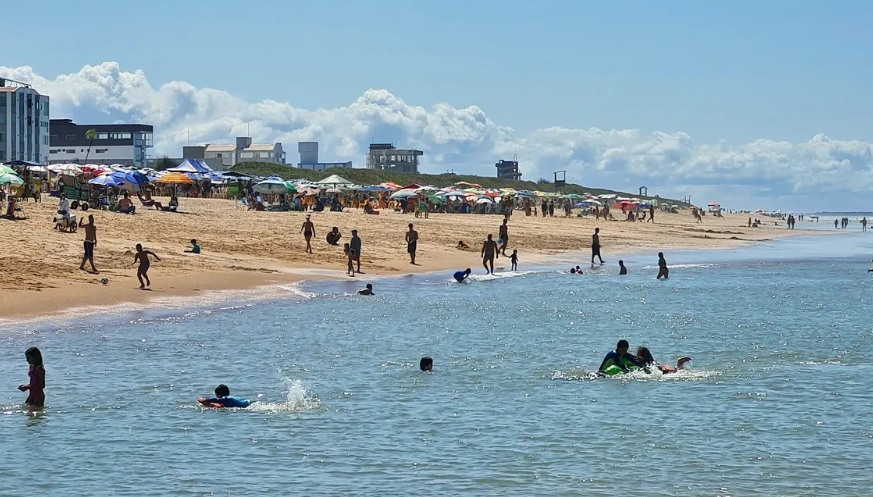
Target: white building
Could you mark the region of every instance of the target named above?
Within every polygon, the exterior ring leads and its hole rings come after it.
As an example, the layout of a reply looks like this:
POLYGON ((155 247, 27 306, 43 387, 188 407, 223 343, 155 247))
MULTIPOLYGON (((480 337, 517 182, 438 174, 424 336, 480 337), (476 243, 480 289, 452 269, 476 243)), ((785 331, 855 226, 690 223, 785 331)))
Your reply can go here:
POLYGON ((138 167, 147 167, 148 149, 153 148, 153 129, 152 125, 134 124, 77 124, 69 119, 52 119, 51 124, 49 163, 63 163, 120 164, 138 167), (95 132, 93 141, 86 135, 91 129, 95 132))
POLYGON ((41 95, 28 84, 0 78, 0 162, 19 160, 43 164, 47 163, 49 158, 49 97, 41 95))
POLYGON ((285 164, 286 157, 281 143, 267 144, 252 143, 252 137, 236 137, 236 145, 216 144, 208 144, 204 146, 187 146, 183 148, 184 159, 203 159, 212 167, 231 167, 239 163, 250 162, 285 164))

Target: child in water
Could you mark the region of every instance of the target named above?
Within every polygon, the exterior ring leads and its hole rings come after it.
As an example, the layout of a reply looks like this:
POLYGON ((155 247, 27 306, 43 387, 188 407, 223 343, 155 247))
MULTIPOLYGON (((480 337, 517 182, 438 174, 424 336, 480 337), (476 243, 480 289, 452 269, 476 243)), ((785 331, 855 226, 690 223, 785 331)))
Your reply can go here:
POLYGON ((510 257, 511 265, 511 270, 513 271, 517 271, 517 270, 518 257, 517 250, 513 250, 513 251, 510 257))
POLYGON ((41 352, 37 347, 29 347, 24 354, 29 365, 29 371, 28 375, 30 379, 29 384, 23 384, 19 385, 18 389, 23 392, 29 392, 28 396, 25 401, 25 404, 34 407, 40 408, 44 406, 45 400, 44 390, 45 386, 45 372, 41 352))
POLYGON ((197 399, 199 403, 205 406, 210 407, 239 408, 247 408, 254 402, 244 399, 230 396, 230 391, 228 386, 221 384, 214 389, 215 397, 211 398, 201 397, 197 399))

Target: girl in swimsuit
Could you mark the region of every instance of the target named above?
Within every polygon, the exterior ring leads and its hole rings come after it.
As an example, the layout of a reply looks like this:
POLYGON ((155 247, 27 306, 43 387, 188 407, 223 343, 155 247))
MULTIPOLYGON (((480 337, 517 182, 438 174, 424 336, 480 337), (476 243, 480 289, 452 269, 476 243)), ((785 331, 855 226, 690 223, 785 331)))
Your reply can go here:
POLYGON ((150 255, 154 257, 156 261, 162 260, 155 254, 153 252, 144 250, 141 244, 137 244, 135 257, 133 262, 131 265, 135 264, 139 261, 139 266, 137 272, 137 276, 141 284, 139 289, 143 289, 150 285, 150 281, 147 274, 150 264, 148 256, 150 255))
POLYGON ((314 235, 314 225, 311 221, 308 214, 302 226, 301 231, 303 234, 306 241, 306 253, 312 253, 311 240, 314 235))
POLYGON ((691 358, 686 356, 678 359, 677 364, 675 368, 670 366, 657 364, 648 348, 643 346, 639 346, 635 354, 639 362, 647 366, 652 366, 656 367, 664 374, 675 373, 679 370, 684 369, 685 363, 691 361, 691 358))
POLYGON ((24 404, 34 407, 41 408, 44 406, 45 398, 44 392, 45 384, 45 372, 42 359, 41 352, 37 347, 29 347, 24 354, 29 365, 29 384, 23 384, 19 385, 18 389, 23 392, 28 391, 29 394, 24 404))

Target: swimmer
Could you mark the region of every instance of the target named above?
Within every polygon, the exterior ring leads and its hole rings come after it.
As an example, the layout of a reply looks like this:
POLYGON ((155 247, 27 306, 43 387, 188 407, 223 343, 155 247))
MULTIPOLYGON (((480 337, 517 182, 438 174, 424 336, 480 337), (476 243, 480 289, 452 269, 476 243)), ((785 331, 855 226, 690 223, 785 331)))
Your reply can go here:
POLYGON ((453 274, 453 278, 459 283, 463 282, 469 277, 471 273, 471 269, 467 268, 466 270, 462 271, 458 271, 453 274))
POLYGON ((666 260, 665 260, 663 252, 658 252, 658 264, 659 270, 656 279, 660 280, 662 278, 665 280, 669 278, 669 271, 666 260))
POLYGON ((44 392, 45 384, 45 371, 42 357, 40 349, 36 347, 31 347, 25 350, 25 356, 26 360, 29 365, 29 383, 19 385, 18 390, 22 392, 29 392, 24 404, 36 408, 43 408, 45 401, 45 396, 44 392))
POLYGON ((576 275, 577 274, 583 274, 583 272, 580 266, 577 265, 575 268, 576 275))
POLYGON ((664 374, 676 373, 677 371, 685 368, 686 363, 690 362, 691 358, 687 356, 684 356, 678 359, 675 368, 671 366, 658 364, 648 348, 640 345, 637 350, 635 355, 638 361, 646 366, 652 366, 656 367, 664 374))
POLYGON ((597 372, 609 375, 613 374, 630 372, 630 367, 642 369, 646 367, 633 355, 628 353, 629 343, 623 339, 618 341, 617 345, 614 351, 609 352, 605 357, 597 372))
POLYGON ((619 263, 620 270, 619 275, 626 275, 628 274, 627 269, 624 264, 623 260, 619 260, 618 265, 619 263))
POLYGON ((230 396, 230 391, 228 386, 221 384, 214 389, 215 397, 211 398, 201 397, 197 399, 199 403, 205 406, 210 407, 241 408, 246 408, 255 402, 244 399, 230 396))
POLYGON ((373 291, 373 287, 372 284, 366 284, 365 288, 357 291, 358 296, 359 295, 375 295, 373 291))
POLYGON ((421 358, 420 363, 420 370, 423 372, 432 372, 433 364, 433 360, 430 356, 426 356, 421 358))

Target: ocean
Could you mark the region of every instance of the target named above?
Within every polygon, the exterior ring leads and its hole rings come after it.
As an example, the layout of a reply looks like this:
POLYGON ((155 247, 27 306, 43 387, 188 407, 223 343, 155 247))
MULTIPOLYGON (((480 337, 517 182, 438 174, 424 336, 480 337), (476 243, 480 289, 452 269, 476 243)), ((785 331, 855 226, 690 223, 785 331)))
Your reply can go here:
POLYGON ((873 486, 873 393, 873 325, 871 321, 873 236, 855 233, 779 240, 737 250, 667 252, 671 280, 656 281, 655 253, 623 255, 631 274, 618 277, 615 254, 605 254, 607 264, 579 276, 567 274, 572 257, 555 266, 526 267, 522 251, 521 272, 485 277, 479 272, 468 284, 453 283, 448 272, 373 280, 376 297, 354 296, 353 292, 370 280, 313 282, 283 286, 265 300, 238 296, 179 307, 125 310, 21 324, 0 329, 0 441, 0 495, 174 496, 293 495, 465 495, 828 496, 869 495, 873 486), (650 348, 657 360, 672 364, 682 354, 693 358, 693 368, 671 375, 637 373, 617 378, 593 377, 604 355, 621 339, 650 348), (24 410, 17 384, 28 380, 24 351, 31 344, 42 348, 47 372, 47 409, 36 414, 24 410), (258 401, 248 410, 203 409, 195 401, 225 382, 234 395, 258 401), (433 357, 433 374, 418 372, 420 357, 433 357))

